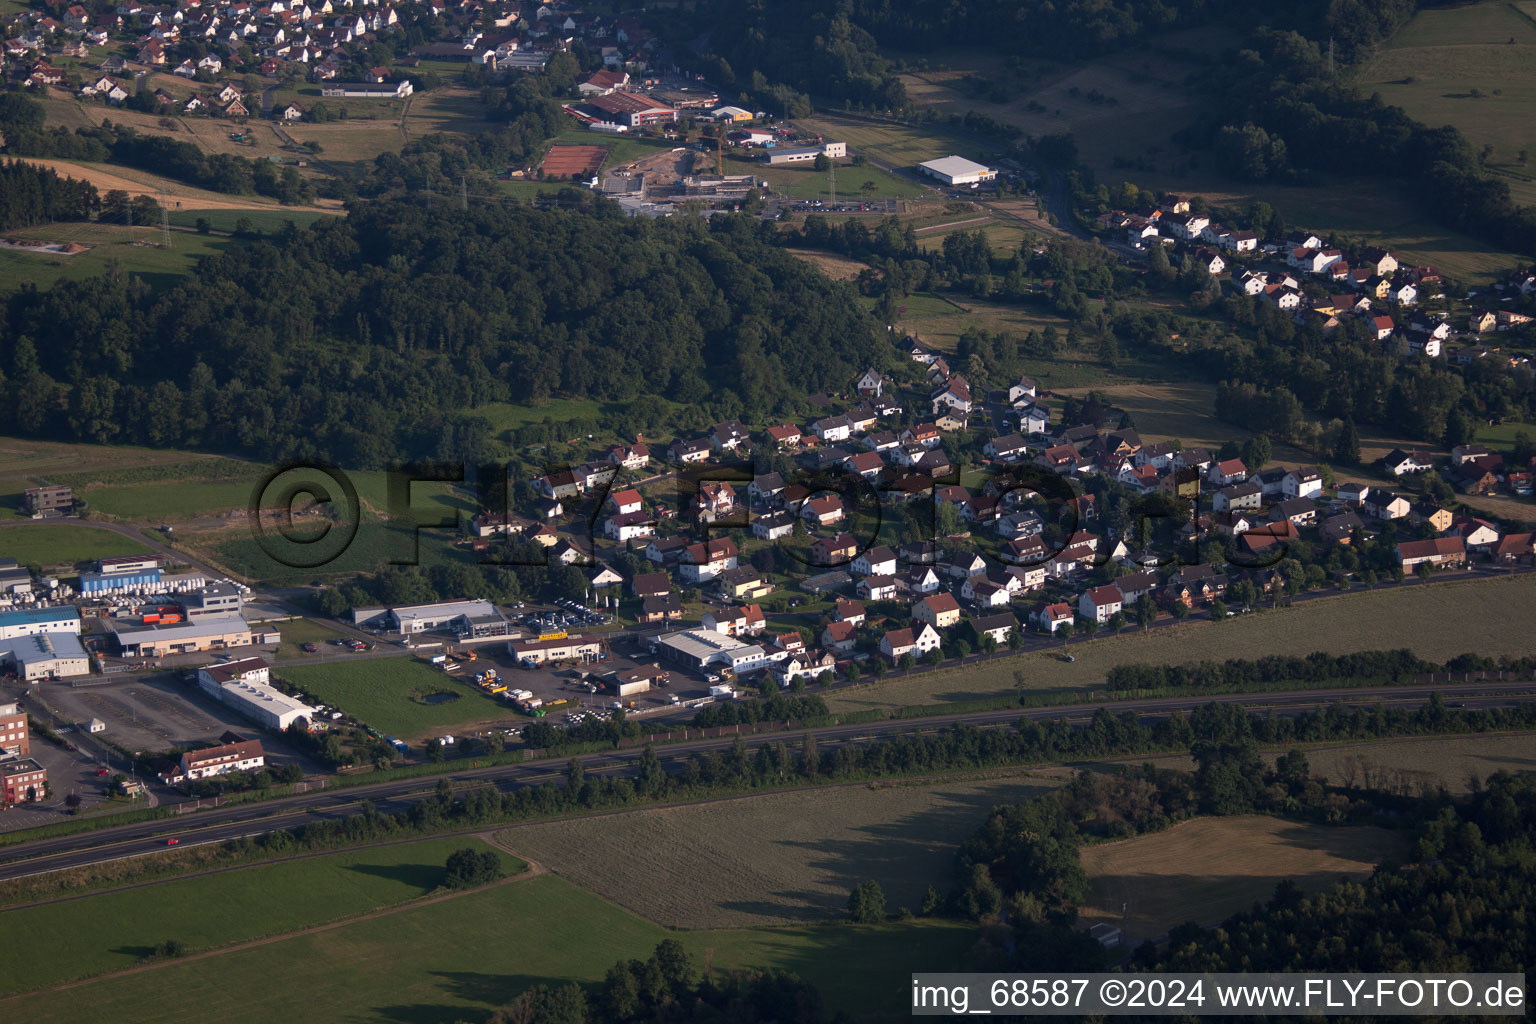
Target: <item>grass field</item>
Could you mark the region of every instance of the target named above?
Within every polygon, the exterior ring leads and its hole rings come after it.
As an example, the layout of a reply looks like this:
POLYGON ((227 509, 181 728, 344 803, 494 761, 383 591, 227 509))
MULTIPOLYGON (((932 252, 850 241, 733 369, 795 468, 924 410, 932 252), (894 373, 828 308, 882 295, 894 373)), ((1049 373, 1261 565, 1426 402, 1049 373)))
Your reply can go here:
POLYGON ((45 289, 58 280, 78 280, 98 275, 117 265, 160 288, 193 271, 202 256, 222 252, 242 243, 226 237, 200 234, 178 230, 172 232, 170 249, 161 248, 159 229, 92 222, 61 222, 8 231, 7 238, 32 239, 53 243, 72 242, 91 247, 87 251, 71 255, 0 248, 0 292, 13 290, 29 284, 45 289))
MULTIPOLYGON (((1469 792, 1471 779, 1483 780, 1499 770, 1519 774, 1536 771, 1536 733, 1502 734, 1410 738, 1303 746, 1312 773, 1336 785, 1361 785, 1398 791, 1432 793, 1442 789, 1458 794, 1469 792)), ((1194 760, 1186 755, 1133 759, 1121 763, 1152 763, 1158 766, 1194 770, 1194 760)), ((1286 751, 1278 748, 1264 752, 1269 759, 1286 751)))
POLYGON ((107 557, 142 553, 148 550, 145 546, 131 539, 109 531, 70 524, 25 523, 0 529, 0 557, 13 557, 23 565, 42 566, 70 564, 107 557))
POLYGON ((646 957, 663 938, 676 937, 689 951, 697 967, 779 966, 822 986, 831 1012, 845 1008, 863 1020, 907 1020, 905 994, 911 970, 960 970, 975 929, 957 922, 923 922, 859 928, 832 927, 672 933, 634 916, 560 878, 546 875, 472 895, 201 961, 102 980, 66 990, 39 993, 0 1004, 7 1018, 49 1024, 95 1020, 150 1024, 173 1019, 217 1019, 223 1024, 267 1024, 275 1020, 344 1020, 358 1024, 436 1024, 456 1020, 478 1020, 534 983, 597 982, 616 959, 646 957))
POLYGON ((974 144, 959 141, 935 126, 915 126, 878 122, 831 113, 820 113, 813 117, 796 119, 796 123, 807 130, 819 132, 828 138, 846 142, 851 153, 860 154, 899 167, 911 167, 921 162, 953 154, 981 160, 991 154, 976 148, 974 144))
POLYGON ((1536 100, 1536 22, 1530 17, 1530 8, 1501 0, 1486 0, 1480 3, 1420 11, 1359 74, 1363 89, 1380 93, 1384 101, 1402 106, 1410 115, 1431 126, 1454 124, 1477 146, 1492 145, 1494 163, 1517 164, 1519 152, 1536 149, 1536 126, 1528 114, 1536 100))
POLYGON ((29 438, 0 437, 0 506, 19 506, 22 490, 39 482, 73 482, 79 474, 121 474, 123 465, 131 465, 139 472, 151 471, 155 468, 196 459, 219 463, 219 457, 177 450, 48 441, 29 438))
MULTIPOLYGON (((66 980, 132 967, 163 940, 176 938, 193 951, 286 932, 371 911, 424 895, 440 886, 445 859, 456 849, 486 845, 470 837, 450 837, 334 854, 99 894, 49 905, 0 912, 0 926, 9 934, 31 936, 0 963, 0 995, 36 989, 66 980)), ((519 872, 525 865, 498 850, 507 874, 519 872)))
POLYGON ((207 220, 214 231, 227 233, 235 230, 237 224, 243 220, 250 223, 259 233, 272 234, 281 230, 288 221, 302 227, 324 218, 338 216, 339 212, 311 209, 291 208, 271 211, 200 210, 194 209, 183 210, 170 214, 169 219, 172 226, 195 227, 199 219, 207 220))
POLYGON ((337 649, 330 642, 342 635, 318 623, 304 619, 294 619, 280 623, 282 641, 275 653, 278 660, 301 660, 317 658, 325 654, 336 655, 337 649), (307 653, 301 650, 301 645, 307 642, 319 645, 322 649, 313 653, 307 653))
POLYGON ((1252 658, 1270 654, 1304 654, 1318 649, 1337 654, 1374 649, 1408 647, 1422 657, 1439 661, 1470 650, 1491 656, 1536 654, 1536 635, 1512 624, 1536 620, 1536 578, 1516 577, 1354 593, 1219 622, 1193 622, 1143 633, 1133 631, 1072 646, 1075 663, 1063 663, 1053 650, 843 691, 827 696, 830 709, 837 712, 1003 696, 1016 692, 1014 672, 1023 671, 1026 691, 1047 693, 1090 690, 1102 686, 1109 667, 1125 663, 1183 664, 1207 659, 1252 658))
POLYGON ((1271 896, 1276 884, 1289 878, 1306 892, 1318 892, 1338 882, 1368 876, 1379 861, 1405 853, 1407 842, 1403 835, 1379 828, 1311 825, 1257 815, 1220 818, 1198 818, 1159 832, 1122 841, 1086 846, 1081 862, 1091 879, 1090 895, 1079 915, 1084 923, 1106 922, 1124 926, 1129 946, 1164 935, 1172 927, 1190 920, 1208 926, 1271 896))
POLYGON ((282 668, 277 674, 308 692, 385 733, 408 740, 434 733, 441 734, 464 724, 513 720, 517 717, 507 704, 494 701, 468 682, 460 681, 414 657, 403 657, 282 668), (458 698, 441 704, 428 704, 412 699, 413 695, 437 693, 456 693, 458 698))
POLYGON ((846 913, 847 892, 865 878, 880 881, 891 910, 904 905, 916 911, 928 884, 947 884, 957 841, 980 823, 993 805, 1024 800, 1058 784, 1055 778, 1019 771, 1004 778, 923 786, 857 786, 760 796, 704 805, 641 810, 617 815, 518 826, 502 834, 505 844, 622 906, 667 927, 698 928, 757 926, 787 921, 832 920, 846 913), (667 850, 667 873, 659 878, 652 863, 625 854, 635 850, 667 850))

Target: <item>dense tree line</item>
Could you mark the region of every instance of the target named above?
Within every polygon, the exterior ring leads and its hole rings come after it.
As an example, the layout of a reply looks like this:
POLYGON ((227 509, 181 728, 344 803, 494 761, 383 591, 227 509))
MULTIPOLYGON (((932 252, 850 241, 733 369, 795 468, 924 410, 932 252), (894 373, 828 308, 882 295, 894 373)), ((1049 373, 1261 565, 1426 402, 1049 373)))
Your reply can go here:
POLYGON ((8 360, 0 361, 7 401, 0 429, 33 435, 250 452, 274 459, 325 457, 348 466, 377 467, 403 457, 474 457, 491 436, 488 422, 462 411, 491 401, 537 405, 555 394, 617 401, 655 393, 726 416, 759 420, 780 406, 798 408, 805 394, 840 386, 866 365, 884 363, 889 351, 853 290, 770 244, 773 227, 742 218, 636 220, 588 194, 569 193, 583 208, 558 211, 476 206, 465 212, 401 202, 363 203, 348 216, 287 230, 275 239, 204 258, 195 277, 161 294, 129 276, 105 276, 17 293, 6 308, 3 336, 12 343, 8 360))
POLYGON ((780 970, 750 969, 731 971, 708 969, 700 977, 684 947, 673 938, 658 944, 649 959, 620 960, 612 965, 594 991, 573 983, 558 987, 541 983, 520 994, 511 1004, 492 1013, 486 1024, 519 1024, 536 1021, 542 1024, 664 1024, 690 1022, 701 1024, 760 1022, 776 1024, 817 1024, 824 1019, 819 991, 791 974, 780 970))
MULTIPOLYGON (((1165 665, 1138 663, 1112 666, 1106 675, 1110 690, 1180 688, 1213 688, 1236 689, 1271 683, 1317 684, 1322 683, 1349 684, 1371 682, 1407 683, 1416 675, 1448 670, 1449 666, 1438 665, 1420 658, 1407 649, 1336 655, 1317 650, 1303 657, 1276 655, 1254 659, 1231 659, 1224 662, 1207 661, 1182 665, 1165 665)), ((1508 667, 1518 671, 1526 665, 1511 663, 1508 667)), ((1458 671, 1465 662, 1457 659, 1458 671)))
POLYGON ((0 162, 0 230, 53 222, 87 220, 100 203, 96 187, 88 182, 60 176, 55 171, 16 160, 0 162))

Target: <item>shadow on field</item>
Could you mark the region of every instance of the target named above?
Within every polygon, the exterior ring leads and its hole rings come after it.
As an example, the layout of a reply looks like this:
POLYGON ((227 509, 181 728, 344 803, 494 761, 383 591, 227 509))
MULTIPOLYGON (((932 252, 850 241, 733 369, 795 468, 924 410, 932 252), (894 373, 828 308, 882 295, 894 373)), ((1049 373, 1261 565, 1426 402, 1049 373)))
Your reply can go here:
POLYGON ((154 947, 150 946, 122 946, 111 949, 111 953, 137 959, 143 959, 152 955, 155 951, 154 947))
POLYGON ((446 870, 442 865, 426 864, 405 864, 383 865, 355 864, 350 866, 350 870, 402 883, 426 891, 432 890, 442 883, 446 870))

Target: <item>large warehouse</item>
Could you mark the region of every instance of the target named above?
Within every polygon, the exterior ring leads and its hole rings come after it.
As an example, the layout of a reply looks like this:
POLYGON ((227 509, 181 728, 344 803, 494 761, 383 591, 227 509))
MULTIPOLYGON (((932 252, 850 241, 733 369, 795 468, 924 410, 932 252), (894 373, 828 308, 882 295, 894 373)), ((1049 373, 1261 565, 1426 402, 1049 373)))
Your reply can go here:
POLYGON ((159 657, 182 653, 193 653, 281 641, 277 629, 254 628, 240 615, 204 616, 193 622, 168 626, 158 626, 126 623, 113 629, 123 657, 159 657))
POLYGON ((14 664, 18 678, 29 682, 34 681, 86 675, 90 674, 90 660, 77 635, 70 632, 50 632, 14 637, 0 641, 0 664, 14 664))
POLYGON ((484 599, 467 600, 388 608, 372 608, 354 609, 352 624, 395 631, 404 636, 433 631, 451 632, 460 639, 481 639, 508 635, 512 630, 504 615, 489 601, 484 599))
POLYGON ((508 652, 520 662, 536 665, 554 662, 573 661, 588 662, 597 660, 602 652, 602 642, 598 638, 580 635, 572 635, 538 639, 515 640, 508 643, 508 652))
POLYGON ((698 628, 662 635, 654 641, 658 653, 665 658, 697 671, 706 671, 711 665, 727 669, 739 674, 762 668, 768 664, 767 656, 761 646, 744 643, 728 635, 707 629, 698 628))
POLYGON ((918 168, 925 174, 952 186, 969 185, 995 180, 997 171, 991 168, 956 155, 919 163, 918 168))
POLYGON ((259 724, 281 732, 300 718, 316 721, 317 709, 277 690, 269 682, 269 665, 259 657, 244 660, 202 667, 198 671, 199 686, 205 691, 259 724))
POLYGON ((78 612, 72 605, 67 607, 19 610, 0 613, 0 640, 46 633, 69 633, 77 635, 81 632, 81 620, 78 612))

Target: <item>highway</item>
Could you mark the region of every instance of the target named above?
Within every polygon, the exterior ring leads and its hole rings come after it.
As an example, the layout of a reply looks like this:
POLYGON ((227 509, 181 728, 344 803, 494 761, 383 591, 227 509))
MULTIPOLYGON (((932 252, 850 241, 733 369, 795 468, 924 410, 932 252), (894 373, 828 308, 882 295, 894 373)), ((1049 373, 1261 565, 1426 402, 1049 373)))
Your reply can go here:
MULTIPOLYGON (((551 758, 527 763, 461 770, 444 776, 380 782, 201 811, 187 818, 134 823, 74 835, 44 838, 0 848, 0 880, 125 859, 166 849, 168 838, 176 838, 178 847, 221 842, 355 813, 361 800, 368 799, 382 812, 396 812, 434 793, 438 778, 446 777, 457 787, 488 783, 503 790, 563 780, 569 758, 551 758)), ((1475 708, 1507 706, 1536 692, 1536 683, 1525 681, 1334 689, 1264 693, 1146 698, 1033 708, 1014 708, 907 720, 903 719, 804 730, 741 734, 749 748, 814 735, 820 747, 866 742, 903 733, 929 732, 961 723, 979 727, 1005 726, 1026 718, 1044 721, 1059 718, 1075 724, 1086 723, 1100 707, 1114 713, 1132 712, 1145 719, 1156 719, 1211 703, 1233 703, 1252 711, 1294 714, 1335 703, 1368 707, 1376 703, 1417 706, 1439 691, 1449 703, 1475 708)), ((586 775, 631 772, 644 747, 580 755, 586 775)), ((667 744, 656 749, 670 771, 681 767, 672 760, 703 751, 729 749, 735 735, 667 744)))

